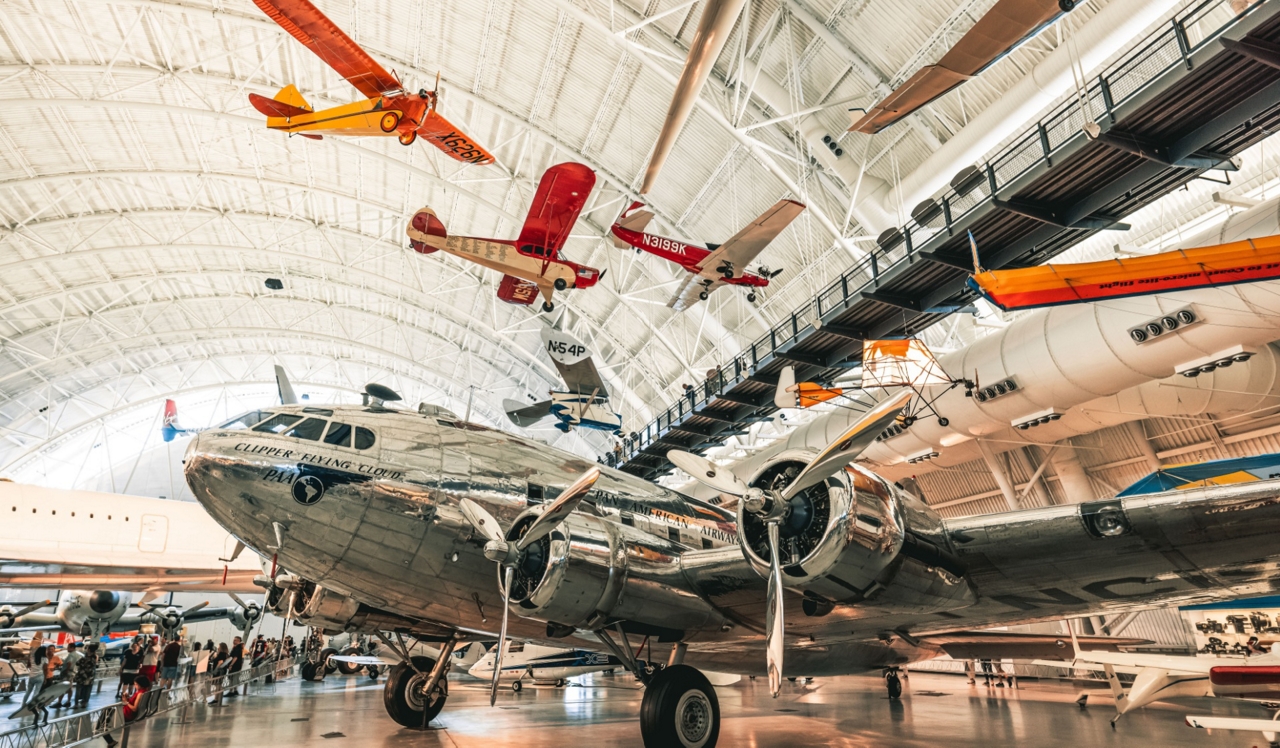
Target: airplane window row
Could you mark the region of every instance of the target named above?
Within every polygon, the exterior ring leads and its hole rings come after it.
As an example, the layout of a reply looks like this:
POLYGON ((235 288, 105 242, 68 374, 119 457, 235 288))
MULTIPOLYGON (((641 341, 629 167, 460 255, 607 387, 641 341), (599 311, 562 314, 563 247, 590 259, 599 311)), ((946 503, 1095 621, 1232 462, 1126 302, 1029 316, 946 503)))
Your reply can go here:
MULTIPOLYGON (((16 513, 19 509, 15 506, 12 506, 11 511, 16 513)), ((73 511, 69 513, 71 517, 76 517, 76 512, 73 511)), ((34 515, 37 513, 37 509, 33 507, 31 511, 34 515)), ((89 517, 91 519, 95 518, 95 514, 90 512, 89 517)), ((57 510, 51 510, 51 515, 57 515, 57 510)), ((107 515, 107 519, 109 520, 113 519, 112 515, 107 515)), ((127 516, 123 519, 127 522, 130 520, 127 516)))
MULTIPOLYGON (((252 411, 223 424, 221 429, 244 429, 251 428, 255 431, 277 434, 312 441, 320 441, 335 446, 365 450, 374 446, 376 439, 374 432, 366 428, 320 418, 285 413, 275 414, 268 411, 252 411)), ((307 409, 303 412, 331 414, 331 410, 307 409)))

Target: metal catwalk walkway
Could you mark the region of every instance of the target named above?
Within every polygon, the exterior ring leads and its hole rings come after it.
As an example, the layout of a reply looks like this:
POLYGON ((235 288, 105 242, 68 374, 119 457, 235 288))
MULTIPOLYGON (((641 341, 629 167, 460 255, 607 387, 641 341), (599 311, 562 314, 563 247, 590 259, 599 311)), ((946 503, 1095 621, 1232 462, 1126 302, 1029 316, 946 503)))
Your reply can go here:
POLYGON ((624 443, 623 470, 651 479, 671 469, 664 454, 672 448, 699 451, 720 443, 774 412, 773 392, 780 369, 796 365, 798 380, 827 380, 860 360, 863 339, 911 336, 975 299, 964 283, 972 269, 967 234, 971 230, 981 250, 983 266, 992 269, 1040 264, 1098 231, 1125 227, 1117 221, 1211 170, 1235 170, 1230 160, 1280 127, 1280 1, 1259 2, 1237 17, 1225 0, 1206 0, 1178 16, 1091 83, 1085 103, 1074 99, 1049 114, 991 162, 959 174, 942 198, 917 205, 907 226, 881 235, 878 249, 734 359, 721 365, 721 376, 703 383, 624 443), (1082 126, 1091 119, 1101 130, 1096 138, 1088 137, 1082 126))

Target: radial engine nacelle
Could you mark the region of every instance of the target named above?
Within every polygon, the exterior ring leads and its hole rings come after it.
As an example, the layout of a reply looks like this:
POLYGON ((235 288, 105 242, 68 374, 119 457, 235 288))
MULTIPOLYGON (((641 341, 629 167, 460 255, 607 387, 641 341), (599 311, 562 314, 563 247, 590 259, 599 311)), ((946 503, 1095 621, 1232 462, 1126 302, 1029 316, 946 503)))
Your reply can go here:
POLYGON ((125 615, 132 601, 132 596, 129 592, 100 590, 96 591, 68 591, 63 593, 57 605, 56 614, 58 621, 70 632, 77 635, 99 635, 105 632, 125 615))
POLYGON ((396 630, 449 637, 449 630, 406 617, 384 611, 356 601, 349 596, 320 586, 308 581, 299 579, 295 584, 290 599, 289 617, 304 625, 321 629, 331 634, 339 632, 368 633, 396 630))

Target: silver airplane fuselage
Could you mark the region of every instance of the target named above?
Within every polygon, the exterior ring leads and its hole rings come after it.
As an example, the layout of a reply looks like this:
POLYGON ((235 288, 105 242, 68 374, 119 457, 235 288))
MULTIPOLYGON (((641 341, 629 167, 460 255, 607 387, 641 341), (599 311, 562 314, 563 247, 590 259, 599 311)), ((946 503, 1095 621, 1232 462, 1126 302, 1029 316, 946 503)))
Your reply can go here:
MULTIPOLYGON (((833 675, 926 659, 942 651, 928 637, 976 628, 1272 592, 1280 559, 1280 483, 1269 481, 944 521, 921 502, 862 469, 850 467, 828 482, 829 501, 808 507, 813 532, 786 541, 806 553, 785 560, 787 675, 833 675)), ((340 596, 326 613, 355 625, 392 627, 374 611, 435 625, 442 632, 495 632, 503 611, 495 564, 484 556, 484 542, 458 508, 463 497, 482 504, 508 529, 597 464, 521 437, 449 418, 374 407, 308 408, 284 405, 271 412, 327 420, 304 438, 254 429, 210 429, 194 437, 184 462, 188 484, 215 520, 264 556, 277 556, 280 567, 340 596), (362 428, 372 439, 332 445, 320 438, 343 425, 362 428)), ((619 471, 604 469, 580 510, 547 539, 546 589, 512 604, 511 637, 557 644, 548 623, 562 623, 560 634, 626 621, 661 639, 689 642, 687 662, 721 672, 763 673, 764 574, 751 525, 743 518, 619 471)), ((772 465, 803 464, 809 455, 783 455, 772 465)), ((599 642, 582 637, 583 646, 599 649, 599 642)), ((768 480, 768 469, 748 482, 768 480)))

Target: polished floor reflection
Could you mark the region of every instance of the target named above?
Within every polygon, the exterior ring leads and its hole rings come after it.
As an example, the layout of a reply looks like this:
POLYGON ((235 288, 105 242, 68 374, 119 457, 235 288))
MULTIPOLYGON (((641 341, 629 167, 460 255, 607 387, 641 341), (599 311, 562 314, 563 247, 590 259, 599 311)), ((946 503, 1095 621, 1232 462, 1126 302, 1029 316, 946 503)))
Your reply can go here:
MULTIPOLYGON (((1185 713, 1204 712, 1269 717, 1270 713, 1255 705, 1198 699, 1148 708, 1124 717, 1114 732, 1108 722, 1113 713, 1108 691, 1091 690, 1093 705, 1082 710, 1073 702, 1080 691, 1069 684, 1028 682, 1017 690, 968 685, 962 677, 919 673, 910 678, 902 702, 888 701, 879 677, 865 676, 819 679, 809 683, 787 684, 779 700, 770 699, 763 679, 717 689, 724 717, 720 746, 982 746, 1026 745, 1080 748, 1087 746, 1251 746, 1263 744, 1261 733, 1208 733, 1183 725, 1185 713)), ((184 725, 161 718, 132 736, 131 746, 272 746, 446 746, 460 748, 577 748, 639 745, 638 710, 642 693, 626 674, 587 677, 564 688, 527 687, 519 694, 501 691, 497 708, 489 708, 486 686, 474 680, 453 682, 448 707, 427 733, 399 729, 384 713, 381 686, 363 678, 331 677, 322 683, 289 682, 255 688, 254 693, 209 709, 184 725)))

